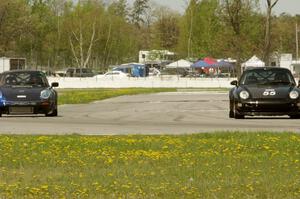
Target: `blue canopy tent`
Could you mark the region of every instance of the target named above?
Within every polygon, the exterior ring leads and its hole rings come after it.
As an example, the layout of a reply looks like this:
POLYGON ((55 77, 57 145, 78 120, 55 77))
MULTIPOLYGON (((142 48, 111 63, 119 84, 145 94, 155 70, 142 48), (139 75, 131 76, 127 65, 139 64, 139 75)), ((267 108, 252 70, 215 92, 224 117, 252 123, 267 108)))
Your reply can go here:
POLYGON ((193 68, 202 68, 205 67, 203 68, 208 67, 213 67, 213 65, 209 64, 206 62, 202 60, 200 60, 190 66, 193 68))
POLYGON ((207 61, 203 60, 199 60, 191 66, 192 68, 197 69, 201 69, 207 74, 213 75, 213 76, 217 75, 218 76, 221 72, 222 71, 226 73, 231 73, 231 71, 234 71, 234 65, 229 62, 222 60, 218 62, 217 61, 213 62, 213 61, 208 63, 207 61))
POLYGON ((234 68, 234 65, 230 63, 223 60, 219 61, 215 66, 221 68, 234 68))
POLYGON ((217 67, 217 72, 218 76, 221 75, 221 76, 219 77, 223 77, 222 75, 226 74, 227 74, 226 76, 230 77, 232 73, 233 75, 235 71, 234 68, 235 70, 235 66, 231 63, 224 60, 220 60, 222 61, 218 61, 215 67, 217 67), (220 72, 221 70, 222 72, 222 73, 220 72))

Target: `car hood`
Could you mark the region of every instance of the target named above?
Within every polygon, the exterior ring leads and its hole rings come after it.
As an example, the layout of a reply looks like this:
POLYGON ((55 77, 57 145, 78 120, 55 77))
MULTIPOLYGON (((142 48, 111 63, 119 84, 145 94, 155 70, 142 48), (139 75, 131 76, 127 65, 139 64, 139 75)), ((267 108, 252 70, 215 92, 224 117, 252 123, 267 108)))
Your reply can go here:
POLYGON ((252 99, 285 99, 289 98, 289 93, 295 88, 292 86, 287 85, 281 86, 283 85, 277 86, 244 86, 246 85, 240 87, 243 87, 241 88, 248 91, 252 99))
POLYGON ((10 101, 36 101, 40 100, 40 92, 46 88, 32 88, 16 87, 18 88, 12 87, 1 87, 0 89, 5 100, 10 101))

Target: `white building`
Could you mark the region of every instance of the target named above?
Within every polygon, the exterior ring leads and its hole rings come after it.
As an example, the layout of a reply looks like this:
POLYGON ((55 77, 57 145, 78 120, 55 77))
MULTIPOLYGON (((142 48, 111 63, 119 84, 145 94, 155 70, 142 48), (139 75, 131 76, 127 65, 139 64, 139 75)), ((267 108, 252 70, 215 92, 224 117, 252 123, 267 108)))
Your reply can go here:
POLYGON ((293 58, 292 54, 284 53, 286 54, 273 55, 272 60, 272 65, 277 66, 284 68, 285 68, 289 69, 292 73, 294 75, 299 77, 300 75, 300 60, 293 60, 293 58))
POLYGON ((139 63, 146 64, 151 63, 155 63, 160 64, 164 62, 171 61, 169 60, 174 60, 175 53, 167 50, 152 50, 150 51, 139 51, 139 63))
POLYGON ((279 65, 281 68, 285 68, 289 69, 294 75, 295 71, 294 68, 292 64, 293 64, 293 59, 292 54, 281 54, 279 58, 279 65))
POLYGON ((24 58, 11 58, 4 57, 0 58, 0 73, 11 70, 16 70, 25 69, 26 67, 26 59, 24 58))

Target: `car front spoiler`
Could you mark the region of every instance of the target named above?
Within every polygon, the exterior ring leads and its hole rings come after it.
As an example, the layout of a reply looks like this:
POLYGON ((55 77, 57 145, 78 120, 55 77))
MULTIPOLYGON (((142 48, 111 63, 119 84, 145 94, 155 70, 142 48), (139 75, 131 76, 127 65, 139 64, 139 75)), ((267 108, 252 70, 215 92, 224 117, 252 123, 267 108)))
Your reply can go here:
POLYGON ((283 101, 271 101, 273 102, 267 101, 250 101, 246 102, 239 103, 238 102, 236 111, 240 114, 242 115, 257 116, 261 116, 266 115, 264 116, 287 115, 299 115, 300 113, 300 105, 298 101, 289 102, 283 101))
POLYGON ((32 107, 33 109, 33 114, 45 114, 50 113, 54 104, 52 102, 48 101, 5 101, 4 103, 3 101, 0 107, 0 110, 2 114, 10 114, 10 108, 13 107, 32 107))

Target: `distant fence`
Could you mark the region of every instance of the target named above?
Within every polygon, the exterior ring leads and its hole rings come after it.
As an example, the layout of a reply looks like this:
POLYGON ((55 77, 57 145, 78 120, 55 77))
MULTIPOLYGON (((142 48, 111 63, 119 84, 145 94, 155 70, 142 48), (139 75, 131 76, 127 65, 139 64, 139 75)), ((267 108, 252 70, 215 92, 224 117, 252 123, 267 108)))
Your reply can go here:
POLYGON ((79 78, 59 77, 61 78, 53 77, 49 77, 49 82, 57 82, 60 84, 59 88, 231 88, 230 82, 235 79, 227 78, 180 78, 176 76, 170 76, 166 77, 158 77, 136 78, 131 77, 125 78, 115 78, 117 77, 111 78, 112 77, 106 78, 103 77, 99 78, 94 77, 90 78, 79 78))

